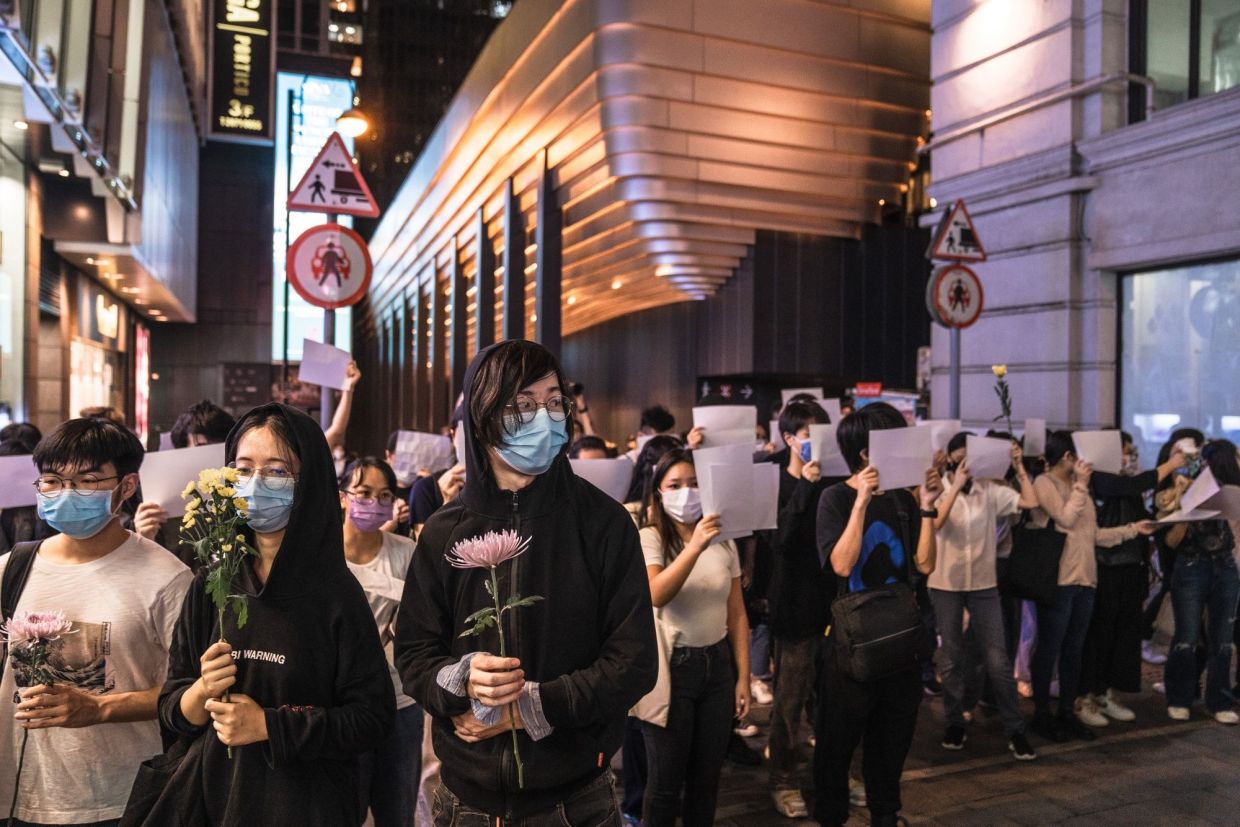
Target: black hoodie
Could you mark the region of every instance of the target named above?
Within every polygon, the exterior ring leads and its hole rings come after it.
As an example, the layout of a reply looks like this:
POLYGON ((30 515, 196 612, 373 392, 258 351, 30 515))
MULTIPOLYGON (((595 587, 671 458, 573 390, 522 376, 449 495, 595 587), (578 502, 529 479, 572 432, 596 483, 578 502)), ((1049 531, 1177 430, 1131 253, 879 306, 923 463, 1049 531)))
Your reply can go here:
MULTIPOLYGON (((549 469, 518 493, 501 491, 465 416, 466 483, 460 496, 430 516, 422 531, 396 622, 395 659, 406 690, 434 716, 433 741, 444 782, 467 806, 514 819, 552 807, 567 794, 597 777, 621 743, 627 710, 653 687, 658 670, 649 590, 637 532, 627 511, 602 491, 574 475, 563 451, 549 469), (539 683, 543 713, 554 732, 536 743, 522 731, 518 739, 525 771, 525 790, 518 789, 511 737, 505 735, 469 744, 455 735, 450 717, 470 711, 469 702, 444 690, 436 681, 439 672, 473 651, 498 652, 498 638, 492 629, 477 637, 460 637, 467 617, 490 603, 484 584, 486 570, 451 568, 444 555, 459 541, 508 528, 531 540, 529 550, 501 568, 501 591, 546 599, 504 616, 509 655, 520 658, 527 680, 539 683)), ((465 409, 469 410, 476 372, 494 346, 476 355, 465 377, 465 409)))
MULTIPOLYGON (((345 564, 340 510, 331 453, 319 425, 302 411, 273 403, 262 407, 277 412, 288 423, 301 464, 291 518, 265 586, 257 581, 249 564, 242 567, 240 588, 249 595, 249 617, 244 629, 236 629, 234 614, 227 612, 223 636, 231 644, 238 667, 237 682, 230 691, 252 697, 265 711, 269 741, 236 748, 232 760, 210 726, 194 727, 180 712, 181 697, 200 675, 200 655, 220 637, 216 611, 206 594, 201 571, 189 591, 173 638, 168 679, 159 698, 159 719, 166 732, 192 740, 188 754, 145 823, 152 825, 360 825, 357 756, 379 745, 389 735, 395 714, 390 675, 364 592, 345 564)), ((235 428, 225 445, 228 462, 235 458, 238 437, 235 428)))

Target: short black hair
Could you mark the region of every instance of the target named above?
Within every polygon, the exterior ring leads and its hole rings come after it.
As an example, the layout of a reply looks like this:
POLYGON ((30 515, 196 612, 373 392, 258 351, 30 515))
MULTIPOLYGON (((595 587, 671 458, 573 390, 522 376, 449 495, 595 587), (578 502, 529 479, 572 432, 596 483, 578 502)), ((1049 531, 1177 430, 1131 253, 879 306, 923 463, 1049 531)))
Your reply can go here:
POLYGON ((1064 430, 1047 432, 1045 450, 1044 455, 1047 469, 1051 468, 1059 464, 1065 455, 1075 452, 1075 445, 1071 432, 1064 430))
POLYGON ((1215 479, 1219 485, 1240 485, 1240 463, 1237 458, 1237 447, 1233 442, 1223 439, 1215 439, 1208 442, 1202 447, 1201 454, 1202 460, 1211 470, 1215 479))
POLYGON ((803 392, 792 395, 788 400, 789 404, 794 403, 798 403, 809 402, 816 403, 819 401, 817 397, 810 393, 803 392))
POLYGON ((27 447, 21 440, 15 439, 0 440, 0 456, 14 456, 31 454, 32 449, 27 447))
POLYGON ((339 491, 344 492, 360 482, 366 471, 371 468, 377 468, 383 475, 387 486, 395 496, 398 486, 397 479, 393 469, 388 463, 373 456, 366 456, 355 459, 349 463, 338 479, 339 491))
POLYGON ((1134 438, 1129 432, 1125 431, 1121 431, 1121 441, 1122 445, 1129 445, 1134 444, 1134 438))
POLYGON ((390 433, 387 442, 386 451, 391 454, 395 454, 400 432, 398 429, 390 433))
POLYGON ((890 404, 883 402, 874 402, 856 410, 842 419, 836 431, 837 442, 851 472, 856 473, 864 468, 864 464, 860 454, 864 450, 868 452, 870 431, 907 427, 908 425, 903 415, 890 404))
POLYGON ((27 422, 10 423, 0 430, 0 442, 17 441, 26 446, 24 453, 32 453, 34 448, 42 440, 42 433, 36 426, 27 422))
POLYGON ((235 422, 231 414, 208 400, 204 399, 192 405, 179 415, 171 430, 171 440, 174 448, 184 448, 188 446, 191 434, 205 436, 209 444, 224 443, 235 422))
POLYGON ((947 445, 946 451, 949 455, 957 450, 967 447, 967 440, 969 436, 975 436, 972 432, 966 431, 961 431, 951 437, 947 445))
POLYGON ((656 434, 662 434, 671 431, 675 426, 675 418, 667 408, 660 404, 656 404, 641 411, 640 428, 651 428, 656 434))
POLYGON ((84 471, 111 462, 116 468, 119 476, 136 473, 141 466, 145 452, 139 440, 131 431, 109 419, 100 417, 85 417, 66 420, 40 442, 33 451, 33 460, 40 473, 58 473, 70 467, 84 471))
MULTIPOLYGON (((784 408, 779 417, 779 444, 783 444, 783 434, 790 434, 794 435, 807 425, 814 424, 830 424, 829 415, 820 405, 813 401, 791 401, 784 408)), ((771 435, 772 442, 775 435, 771 435)))
MULTIPOLYGON (((496 345, 477 368, 469 394, 469 414, 473 438, 484 448, 499 447, 511 424, 511 419, 503 414, 521 390, 552 373, 556 377, 562 395, 571 403, 564 374, 558 359, 542 344, 526 340, 507 340, 496 345)), ((571 428, 571 423, 567 423, 565 428, 571 428)))
POLYGON ((571 458, 576 459, 582 450, 601 450, 605 452, 610 456, 611 452, 607 445, 606 441, 600 437, 593 435, 587 435, 581 437, 571 445, 569 454, 571 458))

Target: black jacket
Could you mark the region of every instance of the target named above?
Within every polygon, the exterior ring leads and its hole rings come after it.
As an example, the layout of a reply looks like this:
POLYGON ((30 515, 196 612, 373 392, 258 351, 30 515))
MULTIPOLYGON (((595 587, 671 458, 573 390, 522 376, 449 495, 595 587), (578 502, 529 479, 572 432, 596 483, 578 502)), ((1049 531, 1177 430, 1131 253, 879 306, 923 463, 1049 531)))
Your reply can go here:
MULTIPOLYGON (((657 654, 648 584, 636 529, 625 508, 573 473, 564 453, 529 486, 517 493, 499 491, 482 449, 475 440, 469 416, 465 417, 466 483, 460 495, 430 516, 421 533, 397 621, 395 660, 405 688, 433 717, 433 742, 445 784, 467 805, 494 814, 515 817, 549 808, 573 790, 595 779, 621 744, 626 711, 653 687, 657 674, 657 654), (543 712, 555 731, 536 743, 522 731, 519 738, 526 788, 518 790, 512 739, 506 735, 470 744, 455 735, 450 717, 469 711, 469 702, 444 690, 436 681, 439 672, 472 651, 499 652, 494 628, 477 637, 461 637, 467 617, 490 603, 484 586, 487 570, 452 568, 444 556, 458 541, 511 528, 532 541, 527 552, 501 567, 501 591, 546 599, 504 615, 508 655, 520 658, 527 680, 539 683, 543 712)), ((465 408, 469 410, 476 371, 492 350, 477 354, 465 377, 465 408)))
MULTIPOLYGON (((396 711, 388 668, 363 589, 345 565, 340 510, 331 455, 319 425, 302 412, 271 403, 292 430, 301 465, 290 523, 265 586, 257 581, 249 564, 242 567, 241 589, 249 595, 249 617, 244 629, 236 629, 234 613, 227 612, 222 635, 232 645, 239 672, 231 693, 247 695, 264 707, 269 741, 233 749, 232 760, 210 726, 195 728, 180 712, 180 698, 200 674, 199 657, 221 635, 215 610, 204 590, 204 572, 199 573, 189 591, 173 638, 168 679, 159 698, 159 718, 164 731, 192 741, 188 754, 145 823, 152 825, 357 825, 364 819, 359 806, 358 756, 380 744, 390 733, 396 711)), ((228 437, 226 455, 230 462, 236 455, 236 431, 228 437)))
MULTIPOLYGON (((1154 489, 1158 483, 1157 470, 1151 470, 1132 476, 1095 472, 1091 479, 1091 489, 1096 501, 1098 527, 1119 526, 1151 518, 1144 501, 1144 494, 1154 489)), ((1111 548, 1095 547, 1097 563, 1102 566, 1141 565, 1147 561, 1150 545, 1149 537, 1139 536, 1111 548)))
POLYGON ((794 641, 822 635, 830 621, 830 603, 834 599, 836 587, 831 573, 820 564, 816 538, 818 503, 823 491, 842 478, 827 477, 814 484, 803 478, 793 478, 784 468, 780 475, 780 503, 773 575, 770 589, 771 603, 771 631, 777 639, 794 641))

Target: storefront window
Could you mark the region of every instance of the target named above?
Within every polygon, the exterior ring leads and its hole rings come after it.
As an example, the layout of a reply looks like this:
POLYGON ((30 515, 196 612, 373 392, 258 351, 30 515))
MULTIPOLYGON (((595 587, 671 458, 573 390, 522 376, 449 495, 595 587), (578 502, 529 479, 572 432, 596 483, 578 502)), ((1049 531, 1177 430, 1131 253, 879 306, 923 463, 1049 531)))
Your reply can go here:
POLYGON ((1124 428, 1133 434, 1147 467, 1171 432, 1180 427, 1197 427, 1208 435, 1240 442, 1240 260, 1132 274, 1122 281, 1121 384, 1121 417, 1124 428))
MULTIPOLYGON (((1235 0, 1130 0, 1130 64, 1133 72, 1151 77, 1156 83, 1155 107, 1161 109, 1195 98, 1222 92, 1240 86, 1240 8, 1235 0)), ((1145 117, 1143 90, 1134 84, 1130 112, 1132 120, 1141 120, 1145 117)))
POLYGON ((0 428, 12 421, 31 419, 23 392, 24 362, 24 317, 26 250, 26 206, 24 141, 20 133, 12 134, 11 122, 22 117, 20 87, 0 86, 0 210, 0 428))
POLYGON ((1206 95, 1240 86, 1240 5, 1234 0, 1203 0, 1200 29, 1201 50, 1199 62, 1200 69, 1199 94, 1206 95))

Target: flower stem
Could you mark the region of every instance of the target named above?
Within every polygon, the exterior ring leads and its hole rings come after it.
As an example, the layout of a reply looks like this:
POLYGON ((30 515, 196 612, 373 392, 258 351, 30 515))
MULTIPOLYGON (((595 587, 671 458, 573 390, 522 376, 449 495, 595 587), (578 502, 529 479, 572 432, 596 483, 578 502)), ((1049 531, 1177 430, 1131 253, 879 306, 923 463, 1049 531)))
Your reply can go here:
POLYGON ((20 786, 20 779, 23 771, 24 759, 29 734, 29 730, 23 730, 23 736, 16 776, 14 784, 14 790, 7 823, 11 827, 13 824, 20 786))
MULTIPOLYGON (((496 568, 490 568, 491 590, 495 606, 496 616, 496 626, 499 639, 500 657, 507 657, 505 638, 502 619, 503 615, 500 598, 496 568)), ((515 703, 509 703, 509 709, 511 733, 513 742, 513 752, 517 770, 519 789, 524 789, 524 773, 519 746, 516 722, 517 709, 515 703)))
MULTIPOLYGON (((220 642, 227 643, 224 634, 224 630, 225 608, 222 606, 218 608, 218 613, 220 637, 220 642)), ((221 700, 227 704, 229 701, 229 693, 226 689, 221 700)), ((233 750, 230 745, 227 749, 227 757, 231 760, 233 757, 233 750)))

